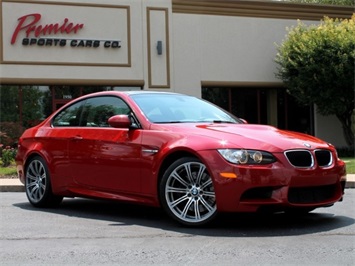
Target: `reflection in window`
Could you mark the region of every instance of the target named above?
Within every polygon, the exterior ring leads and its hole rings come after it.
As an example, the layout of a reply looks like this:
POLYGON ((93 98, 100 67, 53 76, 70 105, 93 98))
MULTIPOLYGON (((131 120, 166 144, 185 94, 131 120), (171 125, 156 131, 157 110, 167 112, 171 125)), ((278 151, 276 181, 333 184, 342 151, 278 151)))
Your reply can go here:
POLYGON ((82 125, 81 124, 81 113, 83 101, 70 106, 58 114, 54 119, 52 124, 57 127, 61 127, 65 126, 66 127, 71 126, 73 127, 82 125))
POLYGON ((130 114, 130 109, 125 102, 120 99, 116 97, 108 97, 100 97, 88 99, 84 107, 82 118, 84 124, 85 122, 87 127, 109 127, 108 120, 112 116, 120 114, 130 114))
POLYGON ((156 123, 182 123, 211 122, 216 121, 234 123, 239 123, 236 119, 221 109, 211 104, 201 100, 195 97, 184 95, 167 94, 163 95, 156 95, 152 94, 150 98, 145 95, 136 95, 131 95, 131 96, 139 106, 149 121, 156 123))
POLYGON ((97 97, 88 99, 72 105, 67 108, 61 112, 54 118, 53 122, 53 126, 62 127, 60 126, 71 127, 109 127, 108 120, 112 116, 120 114, 130 114, 130 108, 126 105, 124 101, 116 97, 105 96, 103 97, 97 97))

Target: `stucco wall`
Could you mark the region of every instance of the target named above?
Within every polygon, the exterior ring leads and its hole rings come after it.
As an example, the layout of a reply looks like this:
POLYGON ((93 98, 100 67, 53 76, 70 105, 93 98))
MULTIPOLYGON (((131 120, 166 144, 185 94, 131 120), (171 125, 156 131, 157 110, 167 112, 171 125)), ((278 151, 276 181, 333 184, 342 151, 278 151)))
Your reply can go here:
POLYGON ((296 24, 296 20, 286 20, 262 18, 231 17, 225 16, 195 15, 183 14, 173 14, 173 51, 175 88, 187 88, 193 86, 195 95, 200 96, 201 81, 226 82, 258 82, 262 83, 277 82, 281 82, 275 78, 276 66, 274 59, 276 55, 276 43, 281 43, 287 32, 285 28, 296 24))

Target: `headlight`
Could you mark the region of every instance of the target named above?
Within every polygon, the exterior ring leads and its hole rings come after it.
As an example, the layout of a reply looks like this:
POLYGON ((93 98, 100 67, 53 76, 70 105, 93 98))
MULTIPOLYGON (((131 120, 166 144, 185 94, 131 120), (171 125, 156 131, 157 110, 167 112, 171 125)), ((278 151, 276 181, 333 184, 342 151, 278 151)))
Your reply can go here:
POLYGON ((236 164, 267 164, 275 162, 276 160, 272 154, 264 151, 253 150, 235 149, 218 149, 218 151, 228 162, 236 164))

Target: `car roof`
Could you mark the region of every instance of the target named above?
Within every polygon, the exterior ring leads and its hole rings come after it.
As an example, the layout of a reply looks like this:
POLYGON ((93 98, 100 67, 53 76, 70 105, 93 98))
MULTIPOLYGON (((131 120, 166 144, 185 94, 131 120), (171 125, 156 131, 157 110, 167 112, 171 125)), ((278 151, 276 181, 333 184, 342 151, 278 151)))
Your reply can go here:
POLYGON ((177 95, 186 96, 191 96, 179 93, 163 91, 149 91, 145 90, 129 91, 119 91, 111 90, 109 91, 104 91, 96 92, 84 95, 79 98, 85 98, 95 96, 110 95, 108 94, 114 95, 112 94, 121 95, 125 95, 129 96, 134 95, 155 95, 153 94, 160 95, 174 95, 179 96, 177 95))
POLYGON ((121 91, 121 92, 126 94, 129 95, 147 94, 165 94, 180 95, 184 95, 182 94, 173 92, 159 91, 150 91, 144 90, 141 90, 137 91, 121 91))

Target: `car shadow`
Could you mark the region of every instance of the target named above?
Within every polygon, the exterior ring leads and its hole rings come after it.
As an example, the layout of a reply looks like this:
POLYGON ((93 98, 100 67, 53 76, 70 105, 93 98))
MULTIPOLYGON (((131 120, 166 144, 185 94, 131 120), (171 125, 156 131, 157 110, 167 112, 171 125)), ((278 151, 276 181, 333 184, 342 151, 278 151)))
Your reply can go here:
POLYGON ((325 232, 355 224, 355 220, 349 217, 336 215, 329 213, 323 213, 321 208, 306 215, 298 216, 291 216, 284 213, 268 214, 263 214, 227 213, 219 214, 213 222, 205 226, 199 227, 186 227, 181 225, 174 221, 165 214, 162 209, 158 208, 114 202, 110 201, 76 198, 74 199, 64 199, 61 205, 56 208, 35 208, 27 202, 13 204, 14 206, 28 211, 37 212, 48 212, 65 216, 99 220, 104 220, 108 222, 108 226, 126 226, 137 225, 147 227, 157 228, 169 231, 187 234, 215 237, 259 237, 282 236, 293 236, 325 232))

